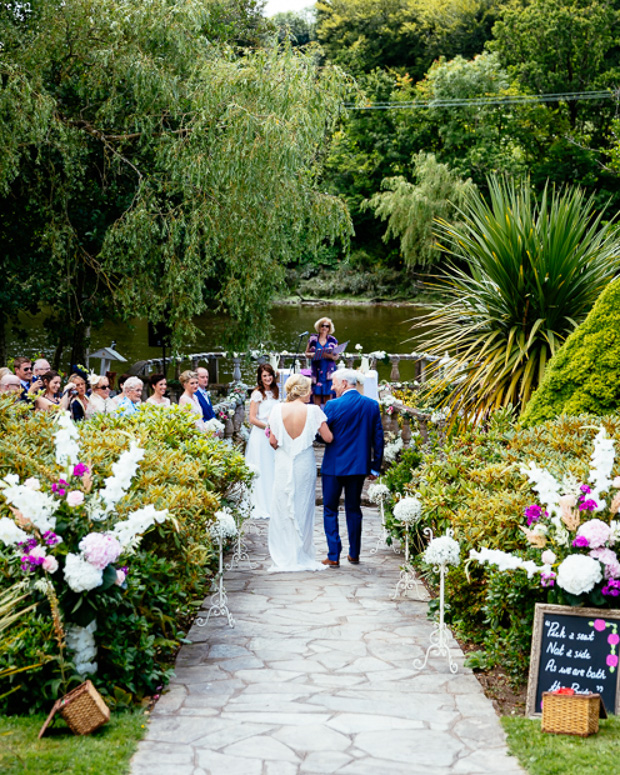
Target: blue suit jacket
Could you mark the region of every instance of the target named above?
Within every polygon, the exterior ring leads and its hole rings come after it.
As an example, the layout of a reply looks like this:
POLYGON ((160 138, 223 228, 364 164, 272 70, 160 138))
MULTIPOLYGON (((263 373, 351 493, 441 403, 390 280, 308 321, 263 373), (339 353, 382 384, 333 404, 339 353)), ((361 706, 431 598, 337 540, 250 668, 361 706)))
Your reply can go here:
POLYGON ((203 421, 206 422, 215 417, 215 413, 209 399, 202 394, 200 390, 197 390, 195 395, 201 407, 203 415, 203 421))
POLYGON ((327 445, 322 465, 322 473, 326 475, 344 476, 357 475, 367 476, 373 470, 379 472, 383 455, 384 439, 379 404, 375 401, 362 395, 355 390, 349 390, 339 398, 327 402, 324 409, 329 427, 334 436, 334 441, 327 445))

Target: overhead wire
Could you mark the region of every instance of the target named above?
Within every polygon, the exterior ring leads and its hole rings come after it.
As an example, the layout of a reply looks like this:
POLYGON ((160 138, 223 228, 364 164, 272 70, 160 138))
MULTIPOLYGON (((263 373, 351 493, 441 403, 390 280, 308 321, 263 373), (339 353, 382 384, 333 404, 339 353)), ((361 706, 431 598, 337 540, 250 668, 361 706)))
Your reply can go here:
POLYGON ((456 107, 475 107, 513 105, 584 100, 594 100, 619 99, 620 91, 600 90, 583 92, 554 93, 535 95, 508 95, 504 97, 478 97, 474 98, 418 100, 406 102, 395 101, 360 103, 345 102, 342 107, 348 110, 405 110, 429 108, 456 107))

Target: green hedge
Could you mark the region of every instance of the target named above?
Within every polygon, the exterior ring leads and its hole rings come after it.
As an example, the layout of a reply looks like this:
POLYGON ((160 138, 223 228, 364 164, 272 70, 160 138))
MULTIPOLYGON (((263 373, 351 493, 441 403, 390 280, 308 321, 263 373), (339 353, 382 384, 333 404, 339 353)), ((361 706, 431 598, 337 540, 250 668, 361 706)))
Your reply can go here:
POLYGON ((547 366, 543 380, 526 407, 520 420, 523 425, 529 426, 552 419, 561 414, 575 415, 586 413, 601 415, 617 411, 620 407, 620 281, 614 281, 604 291, 583 323, 572 333, 547 366))
MULTIPOLYGON (((116 509, 121 516, 148 504, 169 509, 173 518, 153 528, 144 538, 137 552, 130 557, 126 590, 116 586, 97 597, 98 673, 91 679, 112 702, 127 704, 152 694, 169 680, 173 659, 206 592, 217 562, 206 529, 236 483, 249 481, 251 476, 237 448, 197 432, 189 415, 175 406, 165 411, 157 407, 145 407, 131 417, 101 415, 80 425, 81 458, 92 468, 96 490, 133 437, 146 451, 129 494, 116 509)), ((0 676, 4 669, 40 664, 38 668, 4 678, 0 693, 11 692, 0 701, 0 713, 47 710, 60 691, 59 663, 48 602, 35 591, 28 602, 38 602, 36 610, 20 620, 5 638, 0 654, 0 676)), ((46 488, 59 476, 54 464, 53 415, 46 413, 17 414, 7 399, 0 399, 0 478, 15 472, 21 480, 36 475, 46 488)), ((23 575, 9 560, 12 552, 0 545, 0 588, 7 588, 23 575)), ((0 497, 0 516, 12 516, 4 499, 0 497)))

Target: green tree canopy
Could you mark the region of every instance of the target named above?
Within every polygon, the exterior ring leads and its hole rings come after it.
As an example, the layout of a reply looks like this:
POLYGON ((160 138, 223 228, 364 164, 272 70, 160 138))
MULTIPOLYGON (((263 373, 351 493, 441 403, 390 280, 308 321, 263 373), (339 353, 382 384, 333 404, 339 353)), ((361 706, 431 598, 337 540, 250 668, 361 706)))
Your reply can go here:
MULTIPOLYGON (((0 137, 10 141, 0 147, 0 205, 12 215, 0 224, 0 240, 11 248, 0 260, 13 266, 31 255, 48 278, 41 299, 54 306, 58 333, 73 331, 102 315, 113 299, 125 313, 144 315, 155 321, 166 316, 173 328, 177 345, 193 333, 193 317, 208 308, 232 314, 231 341, 245 342, 266 325, 270 301, 282 275, 282 265, 302 241, 306 249, 327 239, 346 238, 351 226, 345 204, 320 190, 319 181, 321 150, 335 120, 345 87, 343 75, 329 66, 319 69, 313 56, 271 45, 239 51, 235 44, 261 35, 254 1, 167 0, 66 0, 36 3, 23 20, 2 6, 0 37, 4 43, 0 63, 0 137)), ((74 342, 73 361, 82 355, 74 342)))

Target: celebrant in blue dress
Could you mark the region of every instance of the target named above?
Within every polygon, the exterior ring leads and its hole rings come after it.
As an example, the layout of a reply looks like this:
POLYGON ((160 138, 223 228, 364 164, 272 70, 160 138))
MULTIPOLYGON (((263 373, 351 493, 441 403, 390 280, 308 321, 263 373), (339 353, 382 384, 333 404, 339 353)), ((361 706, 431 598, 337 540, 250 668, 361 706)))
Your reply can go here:
POLYGON ((327 317, 323 317, 315 322, 314 327, 317 333, 310 336, 305 352, 306 356, 313 359, 311 363, 312 369, 312 390, 315 404, 320 405, 325 403, 333 397, 331 375, 335 370, 336 366, 335 362, 338 356, 332 352, 339 342, 333 335, 335 331, 334 325, 331 319, 327 317), (316 358, 317 354, 322 354, 322 358, 316 358))

